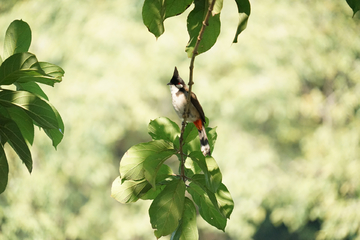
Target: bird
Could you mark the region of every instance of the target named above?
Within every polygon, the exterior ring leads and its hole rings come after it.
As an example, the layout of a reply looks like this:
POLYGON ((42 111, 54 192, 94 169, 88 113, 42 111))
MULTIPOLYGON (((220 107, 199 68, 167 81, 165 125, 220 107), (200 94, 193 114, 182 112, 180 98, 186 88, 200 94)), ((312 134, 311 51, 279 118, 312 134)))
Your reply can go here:
MULTIPOLYGON (((210 156, 210 148, 208 138, 205 129, 205 115, 203 110, 195 94, 196 93, 191 92, 191 98, 190 96, 191 103, 189 109, 189 114, 186 120, 188 122, 193 122, 196 127, 198 131, 200 142, 201 147, 201 151, 204 156, 210 156)), ((169 85, 172 98, 172 104, 177 114, 182 121, 187 101, 187 97, 189 92, 189 88, 188 87, 183 80, 179 75, 177 68, 175 68, 173 75, 170 81, 167 85, 169 85)))

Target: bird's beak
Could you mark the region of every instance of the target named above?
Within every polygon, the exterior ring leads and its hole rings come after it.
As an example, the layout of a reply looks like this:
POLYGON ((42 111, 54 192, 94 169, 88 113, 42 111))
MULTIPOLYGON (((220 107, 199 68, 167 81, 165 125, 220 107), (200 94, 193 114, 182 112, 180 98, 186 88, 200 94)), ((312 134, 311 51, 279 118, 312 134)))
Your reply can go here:
POLYGON ((167 84, 167 85, 171 85, 171 82, 170 82, 168 83, 167 84))

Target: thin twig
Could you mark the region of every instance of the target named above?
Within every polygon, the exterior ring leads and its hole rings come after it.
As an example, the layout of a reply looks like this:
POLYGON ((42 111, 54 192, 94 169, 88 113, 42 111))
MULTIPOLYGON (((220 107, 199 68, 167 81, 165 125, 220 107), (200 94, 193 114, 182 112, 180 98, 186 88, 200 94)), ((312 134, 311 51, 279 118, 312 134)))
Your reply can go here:
POLYGON ((193 73, 195 57, 198 55, 198 49, 206 27, 208 26, 208 22, 216 0, 212 0, 211 4, 209 6, 208 11, 205 17, 194 47, 193 52, 190 63, 189 70, 190 68, 189 75, 189 84, 188 82, 189 89, 187 99, 187 104, 186 104, 184 113, 183 118, 184 119, 182 123, 181 134, 179 139, 180 143, 180 151, 181 163, 180 174, 184 182, 186 181, 185 172, 185 162, 183 150, 183 136, 186 124, 186 119, 188 118, 191 99, 192 85, 194 84, 193 77, 193 73))

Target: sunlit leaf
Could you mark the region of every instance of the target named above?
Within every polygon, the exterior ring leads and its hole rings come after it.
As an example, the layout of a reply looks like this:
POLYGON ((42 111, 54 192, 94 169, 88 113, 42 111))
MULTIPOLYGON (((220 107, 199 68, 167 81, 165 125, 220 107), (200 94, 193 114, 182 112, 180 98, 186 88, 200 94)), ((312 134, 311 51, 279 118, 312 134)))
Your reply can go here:
POLYGON ((63 121, 58 111, 52 106, 54 105, 50 105, 56 118, 58 126, 58 128, 44 128, 44 131, 47 135, 52 141, 52 144, 56 149, 58 145, 62 140, 64 136, 65 128, 63 121))
POLYGON ((235 1, 237 5, 239 16, 239 20, 237 29, 233 43, 237 43, 239 34, 244 30, 247 26, 248 19, 250 15, 251 9, 249 0, 235 0, 235 1))
POLYGON ((151 121, 150 122, 148 126, 148 131, 149 135, 154 139, 152 140, 160 140, 158 139, 168 140, 169 142, 173 142, 176 137, 180 134, 180 129, 178 125, 174 122, 167 118, 164 117, 160 117, 156 119, 151 121))
POLYGON ((31 30, 28 24, 25 22, 21 20, 14 20, 9 26, 7 30, 5 35, 4 48, 4 57, 3 55, 4 61, 5 60, 10 56, 17 53, 27 52, 30 46, 31 42, 31 30))
POLYGON ((234 203, 229 191, 225 185, 221 183, 216 193, 215 194, 220 210, 226 217, 230 219, 230 216, 232 212, 234 207, 234 203))
POLYGON ((31 78, 44 76, 45 72, 41 68, 39 63, 37 60, 36 56, 27 52, 22 53, 17 53, 11 56, 4 61, 0 67, 0 85, 8 85, 13 83, 21 78, 26 79, 24 80, 31 78))
MULTIPOLYGON (((208 1, 194 0, 195 6, 193 10, 189 13, 187 21, 187 28, 189 35, 189 41, 186 47, 186 51, 189 58, 193 55, 193 51, 197 40, 205 17, 208 10, 208 1)), ((220 14, 218 14, 209 17, 208 26, 206 27, 198 49, 197 54, 200 54, 209 50, 215 43, 220 33, 220 14)))
POLYGON ((191 182, 188 189, 187 189, 196 204, 199 208, 199 212, 203 219, 213 226, 219 229, 224 231, 226 226, 227 221, 226 216, 224 216, 218 205, 215 195, 211 192, 206 190, 204 182, 205 181, 204 176, 198 175, 194 175, 191 179, 195 180, 191 182), (200 179, 196 179, 197 176, 201 177, 201 184, 199 180, 200 179))
POLYGON ((18 107, 24 110, 39 126, 43 128, 54 129, 59 129, 58 118, 57 120, 56 114, 53 109, 49 102, 44 99, 42 99, 35 95, 29 92, 25 91, 20 91, 2 90, 0 93, 0 104, 4 106, 11 106, 18 107))
POLYGON ((185 192, 185 184, 182 179, 178 179, 170 182, 164 189, 153 201, 149 209, 150 222, 151 222, 153 229, 156 229, 154 233, 157 238, 171 234, 178 226, 183 213, 184 206, 185 192))
POLYGON ((171 240, 195 240, 199 239, 198 228, 197 230, 196 219, 196 209, 194 205, 194 204, 189 198, 185 197, 184 208, 183 214, 179 225, 177 229, 173 232, 171 236, 171 240))
POLYGON ((8 179, 9 168, 7 160, 2 144, 0 144, 0 195, 5 190, 7 185, 8 179))
POLYGON ((30 151, 20 130, 14 121, 0 117, 0 135, 2 136, 6 136, 8 142, 15 151, 26 166, 29 172, 33 171, 32 170, 32 159, 30 151))
MULTIPOLYGON (((215 15, 220 13, 222 9, 223 5, 223 0, 216 0, 213 8, 212 15, 215 15)), ((208 1, 211 2, 211 0, 208 1)))
POLYGON ((139 196, 143 190, 147 188, 148 191, 151 187, 151 185, 145 180, 147 179, 135 180, 129 180, 122 182, 119 176, 114 181, 112 185, 111 192, 111 197, 122 203, 127 203, 136 202, 139 198, 139 196))
MULTIPOLYGON (((168 166, 164 164, 163 163, 157 173, 156 180, 156 189, 152 188, 150 189, 146 192, 143 191, 144 194, 139 197, 144 200, 152 199, 156 198, 159 193, 163 190, 167 182, 172 180, 175 176, 171 168, 168 166)), ((150 183, 149 186, 151 187, 150 183)))
POLYGON ((148 156, 152 155, 157 154, 161 152, 173 149, 173 145, 167 141, 161 140, 156 140, 150 142, 142 143, 132 146, 124 155, 121 160, 120 165, 119 172, 120 170, 120 176, 122 180, 139 180, 144 178, 145 176, 144 174, 143 163, 148 156))
POLYGON ((156 188, 155 183, 156 185, 156 181, 157 174, 160 168, 166 160, 172 156, 174 153, 175 155, 175 151, 176 150, 172 149, 153 154, 148 156, 143 163, 143 167, 145 172, 145 177, 153 187, 154 188, 156 188))
POLYGON ((190 158, 195 162, 196 162, 203 172, 204 174, 207 188, 211 190, 214 194, 217 190, 222 180, 222 175, 218 166, 215 160, 210 156, 204 157, 202 153, 199 151, 195 151, 190 153, 190 158))

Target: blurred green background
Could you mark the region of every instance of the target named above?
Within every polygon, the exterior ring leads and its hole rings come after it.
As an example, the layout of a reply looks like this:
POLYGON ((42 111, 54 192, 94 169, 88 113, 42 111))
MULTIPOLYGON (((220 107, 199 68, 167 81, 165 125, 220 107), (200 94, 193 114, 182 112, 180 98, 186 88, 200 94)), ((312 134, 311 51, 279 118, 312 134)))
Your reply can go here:
MULTIPOLYGON (((352 19, 352 11, 344 1, 335 0, 319 1, 296 0, 262 1, 254 0, 248 27, 240 36, 238 44, 231 44, 236 30, 238 19, 235 2, 224 1, 221 33, 217 43, 211 50, 197 57, 195 64, 195 84, 193 88, 201 102, 212 127, 217 126, 218 139, 213 154, 223 172, 223 181, 234 198, 235 208, 224 234, 198 218, 201 240, 266 239, 293 240, 324 239, 360 239, 360 13, 352 19)), ((103 239, 140 240, 155 239, 148 217, 149 200, 123 206, 110 197, 111 182, 119 175, 118 168, 121 157, 130 146, 150 139, 146 129, 150 120, 164 115, 180 123, 172 107, 167 85, 175 65, 187 83, 189 60, 184 50, 188 39, 186 28, 186 16, 190 10, 178 17, 166 20, 164 35, 157 39, 148 32, 141 19, 142 0, 21 0, 0 0, 0 42, 2 46, 6 29, 13 20, 22 19, 30 25, 33 35, 30 51, 36 54, 39 60, 53 63, 63 67, 66 73, 63 82, 54 87, 42 87, 62 116, 65 124, 65 137, 56 152, 43 132, 37 131, 33 148, 34 169, 31 176, 13 151, 8 147, 10 174, 7 189, 0 197, 0 239, 103 239)))

